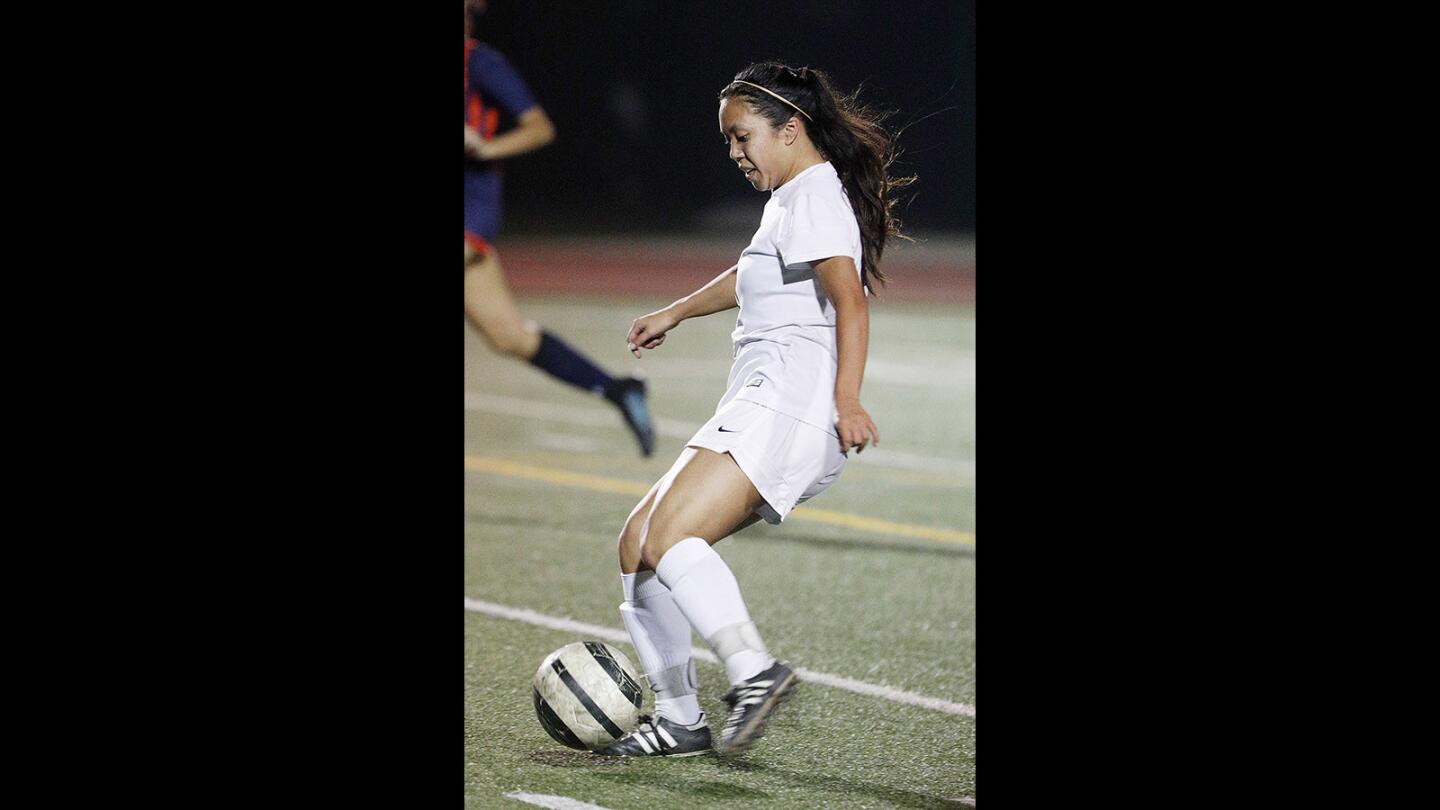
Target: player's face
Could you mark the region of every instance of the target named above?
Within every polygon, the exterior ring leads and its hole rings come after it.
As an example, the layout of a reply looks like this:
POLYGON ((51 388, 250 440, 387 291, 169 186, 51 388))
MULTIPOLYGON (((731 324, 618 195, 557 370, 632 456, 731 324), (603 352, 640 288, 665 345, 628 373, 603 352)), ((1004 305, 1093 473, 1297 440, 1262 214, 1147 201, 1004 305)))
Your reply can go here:
POLYGON ((783 128, 776 128, 766 119, 758 114, 741 97, 722 98, 719 113, 720 130, 725 139, 730 160, 734 161, 756 190, 769 190, 779 185, 784 178, 787 156, 781 135, 783 128))

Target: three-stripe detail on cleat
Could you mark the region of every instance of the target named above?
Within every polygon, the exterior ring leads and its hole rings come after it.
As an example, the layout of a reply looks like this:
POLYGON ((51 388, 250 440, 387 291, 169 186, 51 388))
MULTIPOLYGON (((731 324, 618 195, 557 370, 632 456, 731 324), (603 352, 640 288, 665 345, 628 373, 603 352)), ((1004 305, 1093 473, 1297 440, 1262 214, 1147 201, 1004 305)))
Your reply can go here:
POLYGON ((646 753, 662 752, 676 748, 678 744, 674 737, 662 726, 657 721, 642 726, 633 733, 639 743, 646 753), (663 744, 659 738, 663 738, 663 744))

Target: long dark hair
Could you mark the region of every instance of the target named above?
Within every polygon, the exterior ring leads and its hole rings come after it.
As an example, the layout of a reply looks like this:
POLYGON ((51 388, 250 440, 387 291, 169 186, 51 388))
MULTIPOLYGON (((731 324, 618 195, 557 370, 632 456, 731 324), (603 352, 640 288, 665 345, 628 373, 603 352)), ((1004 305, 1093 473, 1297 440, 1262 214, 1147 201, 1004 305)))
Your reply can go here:
POLYGON ((863 245, 862 283, 887 281, 879 266, 889 237, 910 239, 901 232, 901 224, 894 214, 895 192, 915 182, 915 175, 893 178, 887 173, 898 154, 896 139, 882 124, 887 114, 875 111, 859 103, 859 89, 847 96, 836 92, 829 77, 822 71, 807 67, 795 68, 776 62, 763 62, 744 67, 720 93, 720 99, 742 96, 753 110, 779 128, 793 116, 804 125, 813 143, 835 168, 857 217, 863 245), (759 85, 795 104, 805 115, 767 93, 738 81, 759 85))

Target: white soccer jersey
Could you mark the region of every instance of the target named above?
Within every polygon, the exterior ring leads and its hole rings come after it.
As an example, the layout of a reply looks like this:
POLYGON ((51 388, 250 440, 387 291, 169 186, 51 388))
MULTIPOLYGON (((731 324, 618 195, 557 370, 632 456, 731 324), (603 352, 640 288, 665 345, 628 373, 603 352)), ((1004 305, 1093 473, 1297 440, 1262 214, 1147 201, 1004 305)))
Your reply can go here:
POLYGON ((740 310, 733 336, 735 357, 725 394, 716 411, 735 399, 752 401, 834 434, 834 388, 836 368, 835 310, 811 264, 835 256, 850 256, 859 272, 863 258, 859 225, 834 167, 827 161, 806 169, 770 194, 758 231, 739 259, 737 275, 737 300, 740 310))

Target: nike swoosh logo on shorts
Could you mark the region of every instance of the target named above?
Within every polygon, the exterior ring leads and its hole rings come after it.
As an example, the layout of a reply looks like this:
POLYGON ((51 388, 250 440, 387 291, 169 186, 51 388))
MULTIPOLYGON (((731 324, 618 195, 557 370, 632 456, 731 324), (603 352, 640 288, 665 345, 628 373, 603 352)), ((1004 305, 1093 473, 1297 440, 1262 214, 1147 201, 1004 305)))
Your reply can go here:
POLYGON ((718 429, 719 432, 740 432, 736 430, 729 430, 725 429, 722 425, 718 429))

